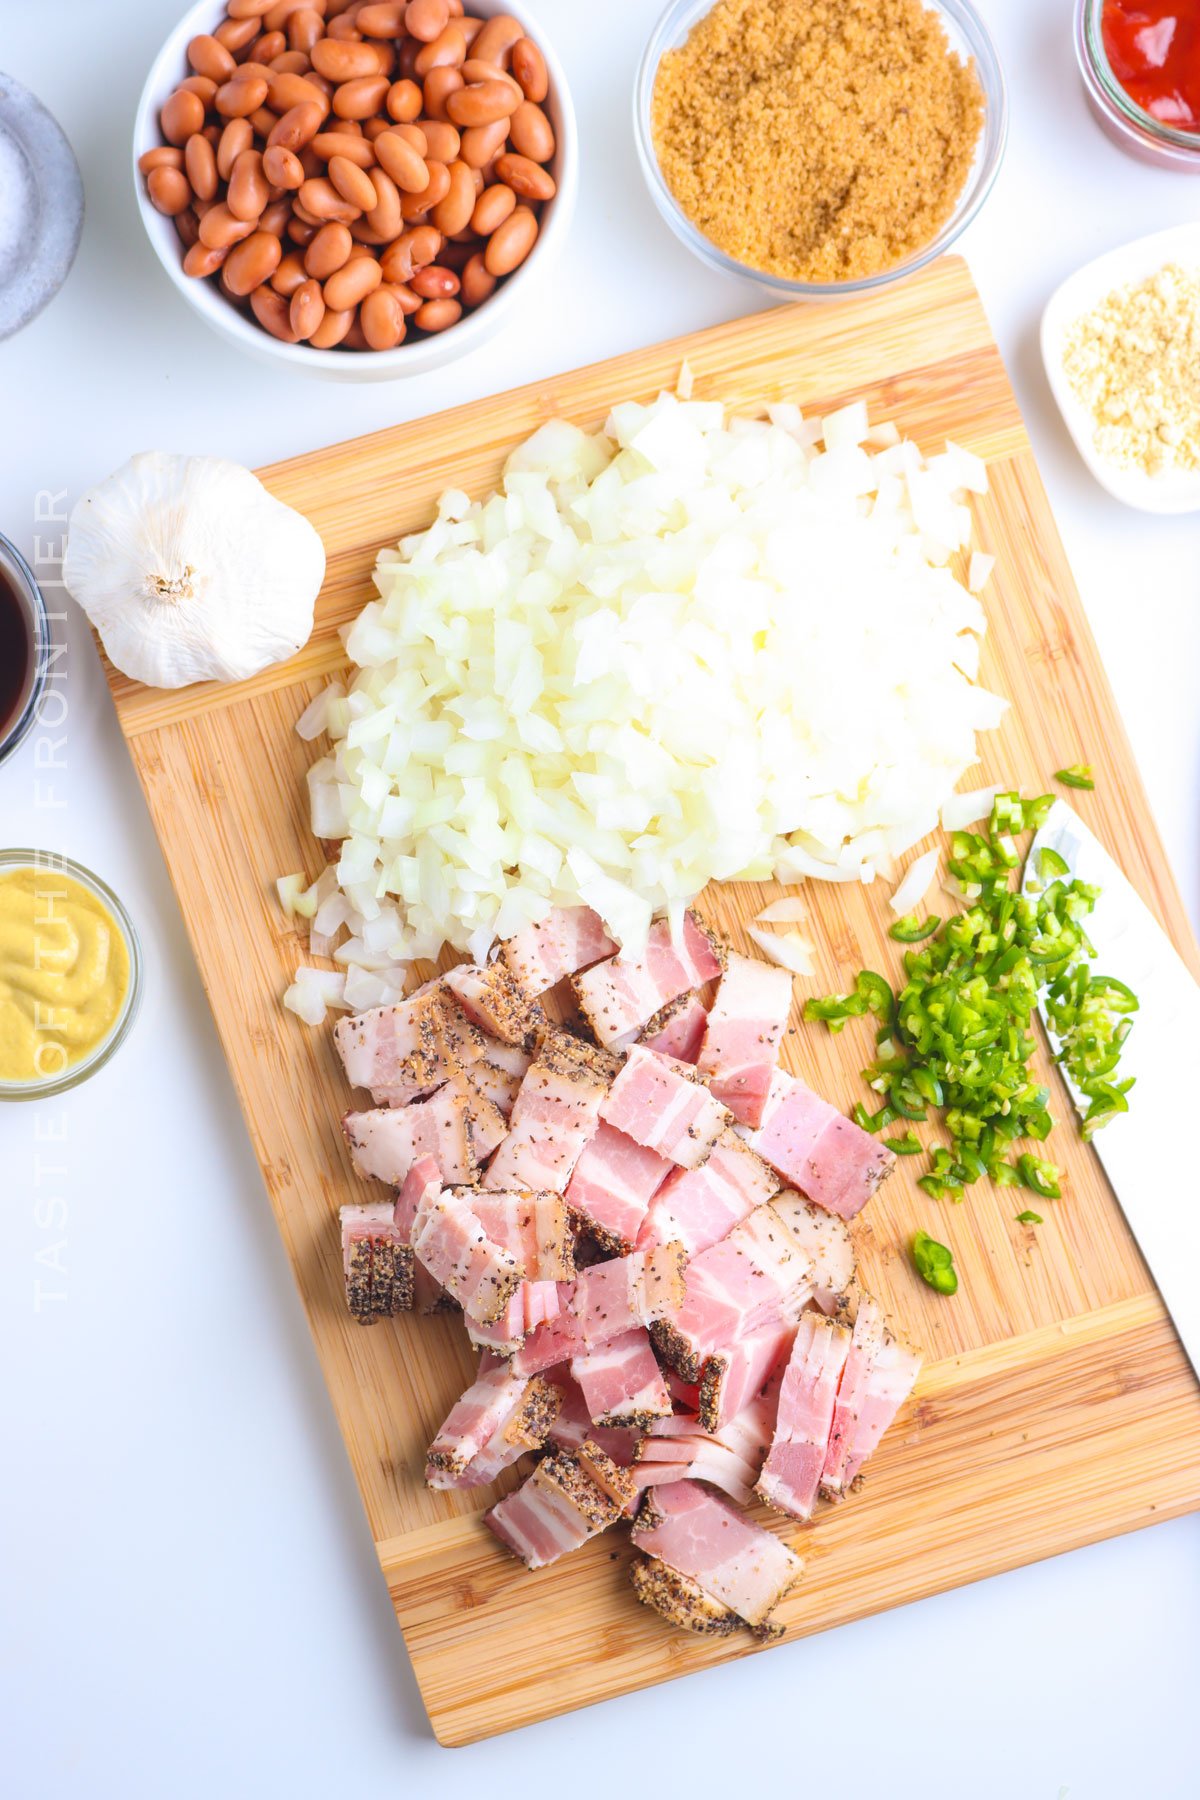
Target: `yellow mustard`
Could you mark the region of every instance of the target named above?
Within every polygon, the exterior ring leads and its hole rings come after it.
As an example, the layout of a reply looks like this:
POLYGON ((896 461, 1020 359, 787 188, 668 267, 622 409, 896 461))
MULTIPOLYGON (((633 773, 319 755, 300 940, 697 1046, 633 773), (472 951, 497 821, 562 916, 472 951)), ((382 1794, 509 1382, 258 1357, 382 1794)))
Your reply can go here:
POLYGON ((18 1082, 50 1081, 85 1059, 110 1033, 121 1011, 130 980, 129 948, 119 927, 105 904, 85 886, 59 870, 29 867, 0 872, 0 1080, 18 1082))

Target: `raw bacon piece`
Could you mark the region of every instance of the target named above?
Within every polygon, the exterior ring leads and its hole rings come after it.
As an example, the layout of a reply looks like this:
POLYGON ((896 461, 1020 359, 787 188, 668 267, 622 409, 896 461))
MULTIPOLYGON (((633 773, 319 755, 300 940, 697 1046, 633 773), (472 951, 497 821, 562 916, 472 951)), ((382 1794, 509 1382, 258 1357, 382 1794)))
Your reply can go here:
POLYGON ((864 1293, 859 1303, 853 1334, 834 1409, 833 1421, 820 1482, 825 1497, 837 1499, 845 1494, 912 1389, 921 1365, 920 1355, 891 1332, 876 1301, 864 1293))
POLYGON ((697 1063, 709 1017, 697 990, 691 990, 680 995, 663 1007, 647 1022, 637 1040, 646 1048, 693 1065, 697 1063))
POLYGON ((575 1317, 582 1343, 587 1351, 679 1310, 685 1297, 684 1277, 685 1255, 680 1245, 668 1244, 648 1252, 639 1252, 593 1265, 579 1273, 568 1304, 575 1317))
POLYGON ((851 1331, 816 1312, 806 1312, 801 1318, 781 1389, 775 1436, 755 1491, 764 1501, 795 1518, 808 1521, 815 1505, 826 1457, 837 1392, 851 1344, 851 1331))
POLYGON ((660 1421, 660 1423, 686 1425, 687 1429, 660 1437, 653 1431, 639 1440, 634 1463, 635 1478, 641 1490, 685 1479, 701 1480, 719 1489, 740 1505, 751 1505, 758 1470, 734 1449, 704 1431, 696 1419, 660 1421))
POLYGON ((587 1440, 578 1452, 558 1451, 546 1456, 518 1490, 504 1498, 485 1515, 485 1521, 502 1543, 532 1570, 549 1565, 616 1522, 632 1504, 637 1490, 631 1476, 616 1466, 593 1441, 587 1440), (626 1496, 623 1501, 614 1497, 614 1492, 626 1496))
POLYGON ((771 1381, 787 1360, 794 1340, 795 1326, 786 1322, 734 1340, 729 1345, 707 1358, 700 1384, 697 1406, 700 1420, 706 1430, 716 1432, 736 1418, 771 1381))
POLYGON ((627 959, 617 956, 571 979, 581 1009, 600 1043, 609 1047, 630 1039, 664 1006, 688 990, 699 987, 720 973, 724 955, 712 933, 693 910, 685 913, 679 944, 674 943, 668 921, 661 920, 651 927, 642 959, 627 959))
POLYGON ((761 1125, 779 1047, 791 1007, 792 978, 788 970, 731 953, 717 990, 697 1064, 698 1075, 709 1082, 712 1091, 741 1124, 754 1128, 761 1125))
POLYGON ((797 1193, 784 1189, 775 1195, 772 1203, 813 1264, 813 1299, 822 1312, 832 1317, 844 1318, 852 1315, 856 1285, 856 1258, 848 1227, 842 1219, 814 1205, 797 1193))
POLYGON ((582 1391, 591 1418, 595 1424, 605 1426, 634 1425, 644 1427, 656 1418, 670 1415, 672 1408, 671 1398, 653 1351, 648 1333, 640 1326, 593 1349, 574 1354, 570 1361, 571 1374, 582 1391))
POLYGON ((484 1178, 485 1188, 564 1192, 581 1150, 595 1130, 599 1113, 616 1069, 614 1059, 558 1029, 545 1035, 524 1079, 513 1108, 509 1135, 504 1139, 484 1178))
POLYGON ((435 1158, 425 1154, 414 1162, 400 1187, 394 1204, 393 1215, 395 1223, 402 1233, 404 1242, 411 1243, 412 1231, 420 1203, 427 1197, 432 1200, 441 1191, 442 1183, 441 1174, 435 1158))
POLYGON ((527 995, 536 997, 565 977, 614 954, 618 946, 609 936, 598 914, 585 905, 553 909, 546 918, 508 939, 501 948, 505 964, 527 995))
POLYGON ((737 1339, 748 1337, 770 1326, 795 1321, 810 1296, 811 1264, 772 1205, 760 1206, 726 1238, 693 1258, 686 1269, 686 1301, 672 1320, 658 1321, 653 1328, 654 1342, 667 1361, 686 1381, 701 1382, 708 1359, 737 1339))
POLYGON ((600 1110, 603 1120, 635 1141, 685 1168, 694 1169, 705 1161, 717 1139, 729 1123, 729 1114, 687 1066, 633 1044, 600 1110))
POLYGON ((567 1361, 581 1348, 576 1321, 568 1306, 571 1288, 568 1283, 558 1289, 560 1311, 531 1330, 513 1356, 512 1365, 515 1371, 527 1375, 542 1372, 567 1361))
POLYGON ((697 1584, 654 1557, 638 1554, 630 1564, 630 1578, 637 1600, 658 1612, 667 1622, 699 1635, 728 1636, 740 1629, 742 1621, 735 1611, 712 1598, 697 1584))
POLYGON ((530 1053, 518 1047, 505 1044, 496 1039, 486 1038, 482 1056, 469 1069, 468 1076, 473 1086, 498 1109, 505 1119, 509 1119, 522 1082, 532 1060, 530 1053))
POLYGON ((712 1600, 731 1609, 759 1635, 773 1635, 770 1615, 799 1579, 803 1566, 799 1558, 777 1537, 753 1523, 693 1481, 681 1481, 654 1489, 644 1502, 632 1532, 635 1545, 699 1587, 712 1600))
POLYGON ((381 1179, 395 1186, 401 1185, 416 1161, 424 1155, 433 1156, 446 1183, 462 1185, 476 1181, 481 1164, 507 1133, 503 1116, 473 1088, 466 1076, 455 1076, 427 1099, 399 1108, 383 1108, 344 1115, 342 1125, 355 1170, 359 1175, 381 1179))
POLYGON ((469 1205, 492 1241, 504 1245, 523 1264, 526 1284, 554 1283, 573 1279, 575 1273, 574 1246, 566 1204, 560 1194, 451 1189, 469 1205))
POLYGON ((395 1223, 390 1202, 342 1206, 340 1215, 346 1295, 350 1313, 360 1324, 369 1325, 380 1319, 411 1310, 413 1303, 413 1254, 407 1239, 395 1223))
POLYGON ((423 1267, 460 1303, 468 1315, 486 1324, 498 1318, 523 1277, 523 1264, 502 1245, 491 1239, 471 1207, 472 1190, 448 1189, 436 1194, 429 1190, 418 1204, 412 1230, 412 1248, 423 1267))
POLYGON ((531 1051, 536 1038, 548 1025, 542 1006, 526 992, 503 960, 484 967, 472 964, 459 964, 448 971, 442 979, 470 1021, 487 1035, 508 1045, 531 1051))
POLYGON ((577 1450, 590 1438, 618 1467, 627 1468, 633 1464, 641 1433, 634 1427, 600 1428, 592 1422, 581 1390, 565 1364, 550 1367, 546 1376, 563 1395, 559 1410, 548 1434, 550 1441, 566 1449, 577 1450))
POLYGON ((732 1128, 722 1131, 705 1163, 698 1169, 675 1169, 652 1199, 638 1241, 639 1248, 674 1240, 683 1244, 690 1257, 718 1242, 778 1190, 778 1178, 732 1128))
POLYGON ((561 1391, 543 1377, 521 1378, 485 1355, 475 1382, 457 1401, 432 1442, 427 1456, 426 1481, 433 1488, 480 1485, 491 1480, 524 1453, 543 1444, 561 1402, 561 1391))
POLYGON ((620 1255, 633 1249, 646 1215, 647 1205, 674 1165, 653 1150, 639 1144, 601 1119, 595 1132, 583 1148, 566 1189, 566 1200, 581 1224, 593 1234, 604 1247, 620 1255))
POLYGON ((843 1219, 851 1219, 861 1210, 896 1163, 893 1153, 798 1080, 777 1074, 761 1128, 748 1139, 761 1156, 810 1200, 843 1219))
POLYGON ((377 1105, 402 1106, 435 1089, 453 1075, 462 1073, 483 1053, 483 1033, 465 1017, 441 981, 433 981, 400 1003, 340 1020, 334 1030, 335 1043, 351 1085, 369 1089, 377 1105))

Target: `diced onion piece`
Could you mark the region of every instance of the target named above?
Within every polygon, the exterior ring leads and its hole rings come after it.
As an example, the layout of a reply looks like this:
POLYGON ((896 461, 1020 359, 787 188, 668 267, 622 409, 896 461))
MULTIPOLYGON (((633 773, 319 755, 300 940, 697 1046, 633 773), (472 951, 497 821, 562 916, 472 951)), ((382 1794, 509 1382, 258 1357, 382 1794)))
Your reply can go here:
POLYGON ((797 895, 786 895, 772 902, 755 915, 755 923, 801 923, 809 917, 809 909, 805 901, 797 895))
POLYGON ((276 889, 281 907, 287 917, 292 918, 302 914, 302 906, 308 886, 303 874, 292 874, 276 879, 276 889))
POLYGON ((750 925, 747 934, 768 959, 798 976, 810 976, 815 972, 813 944, 796 932, 774 933, 750 925))
POLYGON ((972 593, 980 593, 990 578, 995 565, 995 557, 987 552, 975 551, 971 555, 968 568, 967 586, 972 593))
POLYGON ((330 702, 345 696, 344 684, 335 681, 320 691, 305 709, 296 723, 295 730, 298 736, 307 741, 314 739, 328 728, 330 720, 330 702))
POLYGON ((890 908, 898 916, 903 916, 913 911, 925 896, 935 876, 940 854, 938 848, 932 848, 917 858, 909 867, 889 901, 890 908))
POLYGON ((948 832, 964 830, 990 816, 996 794, 1004 790, 997 784, 949 796, 941 807, 941 820, 943 828, 948 832))
POLYGON ((323 1023, 329 1008, 346 1009, 345 990, 346 977, 341 972, 317 969, 306 965, 297 968, 295 979, 283 995, 283 1004, 309 1026, 317 1026, 323 1023))

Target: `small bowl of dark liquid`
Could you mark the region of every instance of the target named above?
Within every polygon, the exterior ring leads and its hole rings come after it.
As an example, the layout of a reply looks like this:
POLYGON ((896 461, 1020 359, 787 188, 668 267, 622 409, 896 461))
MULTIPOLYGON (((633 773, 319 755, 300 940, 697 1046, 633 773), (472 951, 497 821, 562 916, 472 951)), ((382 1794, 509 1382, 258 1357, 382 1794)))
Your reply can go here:
POLYGON ((8 539, 0 535, 0 764, 15 750, 34 722, 46 678, 49 655, 49 627, 44 602, 34 576, 22 556, 8 539))

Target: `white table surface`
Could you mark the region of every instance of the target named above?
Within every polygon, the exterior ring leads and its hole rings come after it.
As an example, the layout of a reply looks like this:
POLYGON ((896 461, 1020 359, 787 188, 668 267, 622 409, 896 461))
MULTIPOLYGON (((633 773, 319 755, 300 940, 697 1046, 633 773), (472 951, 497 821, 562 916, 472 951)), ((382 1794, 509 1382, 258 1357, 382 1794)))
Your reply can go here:
MULTIPOLYGON (((62 1100, 3 1110, 0 1144, 0 1785, 17 1800, 115 1800, 389 1791, 435 1781, 441 1795, 512 1794, 552 1774, 588 1800, 617 1780, 705 1796, 736 1784, 792 1795, 811 1783, 922 1800, 1104 1800, 1149 1792, 1168 1800, 1200 1793, 1195 1707, 1200 1523, 1181 1520, 465 1751, 442 1751, 429 1732, 161 858, 86 635, 72 624, 63 744, 28 744, 0 774, 0 840, 66 850, 106 875, 136 914, 146 952, 145 1004, 136 1034, 104 1076, 62 1100)), ((52 559, 60 533, 35 519, 39 491, 78 493, 145 447, 217 452, 254 465, 754 309, 754 288, 706 272, 663 230, 641 185, 628 127, 629 92, 652 0, 542 0, 537 11, 569 70, 587 153, 573 241, 538 311, 460 367, 407 383, 357 389, 286 379, 227 350, 174 296, 142 236, 126 176, 130 121, 143 73, 182 0, 0 7, 0 66, 32 87, 70 133, 87 183, 88 222, 72 278, 45 314, 0 350, 0 527, 29 553, 52 559)), ((1037 323, 1047 294, 1077 264, 1124 239, 1194 217, 1200 182, 1134 165, 1089 119, 1073 65, 1067 0, 984 0, 1012 86, 1012 138, 996 192, 964 244, 1017 388, 1077 578, 1193 919, 1200 918, 1200 520, 1150 520, 1118 508, 1089 480, 1054 412, 1038 360, 1037 323)))

